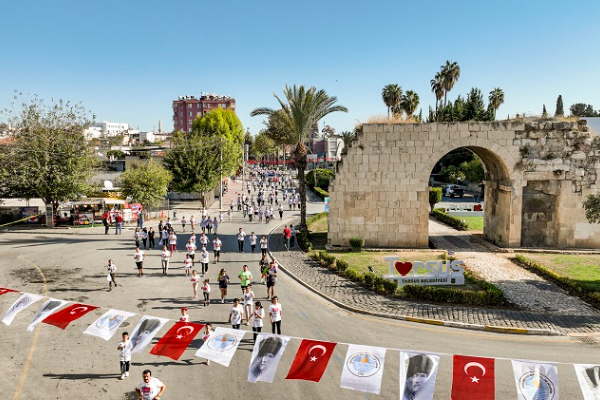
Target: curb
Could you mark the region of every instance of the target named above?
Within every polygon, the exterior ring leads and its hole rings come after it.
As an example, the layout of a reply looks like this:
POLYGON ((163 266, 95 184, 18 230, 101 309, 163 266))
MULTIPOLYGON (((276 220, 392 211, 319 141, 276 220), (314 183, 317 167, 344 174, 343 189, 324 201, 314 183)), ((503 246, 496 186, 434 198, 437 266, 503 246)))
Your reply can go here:
MULTIPOLYGON (((564 336, 567 334, 548 329, 523 328, 519 327, 500 327, 496 326, 446 321, 431 319, 418 318, 400 315, 392 315, 384 313, 373 312, 356 308, 339 301, 316 289, 285 268, 282 264, 278 262, 280 269, 297 282, 311 291, 343 309, 359 314, 404 321, 456 328, 484 331, 497 333, 516 334, 534 335, 557 336, 564 336)), ((270 243, 272 233, 281 227, 284 223, 277 225, 267 236, 270 243)), ((268 253, 272 260, 276 260, 269 246, 268 253)))

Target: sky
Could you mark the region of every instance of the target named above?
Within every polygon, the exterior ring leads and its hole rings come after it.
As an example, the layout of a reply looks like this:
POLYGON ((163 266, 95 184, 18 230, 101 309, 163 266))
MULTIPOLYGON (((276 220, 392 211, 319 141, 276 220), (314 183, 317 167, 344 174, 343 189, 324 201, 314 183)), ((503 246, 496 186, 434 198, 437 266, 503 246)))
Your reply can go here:
POLYGON ((505 102, 498 111, 498 119, 517 113, 541 114, 543 103, 552 114, 559 94, 563 96, 566 111, 573 102, 591 103, 600 110, 600 0, 557 1, 553 0, 502 1, 304 0, 157 1, 111 0, 98 1, 32 0, 0 2, 3 18, 0 29, 0 110, 9 106, 15 90, 27 95, 81 102, 99 121, 124 122, 143 130, 157 129, 160 118, 164 130, 172 130, 172 102, 180 95, 200 95, 202 91, 235 97, 236 111, 244 126, 255 135, 263 126, 263 117, 250 117, 250 112, 257 107, 278 107, 273 94, 281 94, 284 85, 302 84, 323 89, 349 109, 348 113, 333 113, 320 122, 340 131, 350 130, 358 123, 387 113, 380 93, 385 84, 394 83, 419 93, 424 117, 435 102, 429 82, 447 59, 457 62, 461 68, 461 77, 449 95, 451 100, 477 86, 486 96, 495 86, 504 89, 505 102))

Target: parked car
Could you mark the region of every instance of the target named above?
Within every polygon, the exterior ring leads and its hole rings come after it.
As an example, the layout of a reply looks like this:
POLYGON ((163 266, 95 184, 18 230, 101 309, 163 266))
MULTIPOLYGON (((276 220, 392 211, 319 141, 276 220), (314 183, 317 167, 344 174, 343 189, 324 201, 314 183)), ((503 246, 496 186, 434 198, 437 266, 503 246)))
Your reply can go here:
POLYGON ((457 185, 451 184, 452 185, 447 185, 443 187, 443 196, 446 197, 455 198, 453 197, 458 197, 462 198, 464 195, 464 189, 461 187, 457 185))

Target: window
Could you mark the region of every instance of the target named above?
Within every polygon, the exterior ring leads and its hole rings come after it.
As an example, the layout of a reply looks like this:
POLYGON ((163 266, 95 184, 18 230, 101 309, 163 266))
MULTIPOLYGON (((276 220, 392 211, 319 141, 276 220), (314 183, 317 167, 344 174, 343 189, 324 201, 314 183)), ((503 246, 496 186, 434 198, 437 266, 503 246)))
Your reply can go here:
POLYGON ((197 108, 201 108, 201 104, 199 102, 197 105, 197 108))
POLYGON ((181 125, 183 125, 183 119, 179 119, 180 126, 181 125))
POLYGON ((188 104, 188 108, 192 108, 193 105, 192 104, 188 104))
POLYGON ((192 125, 192 120, 188 120, 188 125, 192 125))
POLYGON ((179 115, 180 117, 183 116, 183 112, 180 111, 179 115))
POLYGON ((226 108, 226 104, 218 104, 219 108, 226 108))
POLYGON ((188 113, 190 117, 193 115, 192 111, 191 111, 188 113))

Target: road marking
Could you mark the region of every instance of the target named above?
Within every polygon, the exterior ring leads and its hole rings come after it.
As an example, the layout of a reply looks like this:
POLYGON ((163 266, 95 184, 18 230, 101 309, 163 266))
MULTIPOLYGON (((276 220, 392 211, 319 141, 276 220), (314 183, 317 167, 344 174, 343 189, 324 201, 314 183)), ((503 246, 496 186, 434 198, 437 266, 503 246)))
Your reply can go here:
POLYGON ((343 362, 339 356, 338 355, 334 355, 334 357, 338 362, 341 366, 343 366, 343 362))
MULTIPOLYGON (((12 400, 18 400, 25 382, 30 365, 33 358, 34 351, 37 343, 41 326, 38 325, 35 330, 34 335, 30 349, 24 366, 14 395, 12 400)), ((19 256, 17 258, 29 264, 35 268, 42 278, 43 282, 43 290, 44 296, 48 296, 47 280, 41 268, 32 262, 19 256)))
POLYGON ((304 319, 308 320, 310 318, 301 310, 299 310, 299 312, 304 319))
POLYGON ((324 336, 320 330, 318 330, 317 333, 317 335, 321 340, 326 341, 325 337, 324 336))

